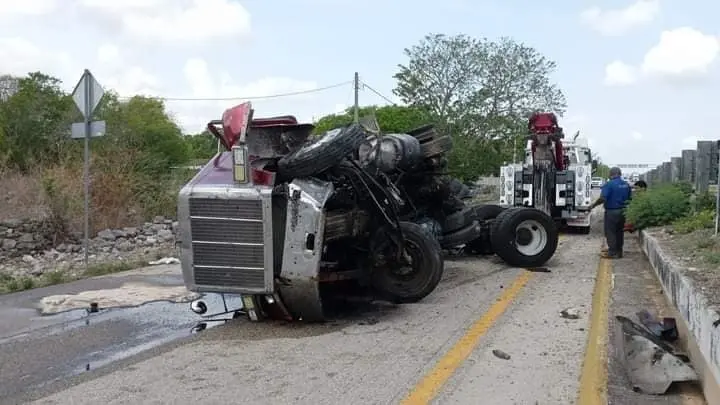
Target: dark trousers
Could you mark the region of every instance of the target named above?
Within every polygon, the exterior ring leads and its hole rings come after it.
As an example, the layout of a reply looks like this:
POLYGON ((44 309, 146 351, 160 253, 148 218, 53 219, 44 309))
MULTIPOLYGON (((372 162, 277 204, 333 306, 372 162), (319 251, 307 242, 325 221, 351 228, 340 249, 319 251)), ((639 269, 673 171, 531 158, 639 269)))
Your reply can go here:
POLYGON ((606 209, 604 215, 604 231, 608 246, 608 255, 623 255, 624 239, 624 229, 625 219, 624 210, 620 209, 606 209))

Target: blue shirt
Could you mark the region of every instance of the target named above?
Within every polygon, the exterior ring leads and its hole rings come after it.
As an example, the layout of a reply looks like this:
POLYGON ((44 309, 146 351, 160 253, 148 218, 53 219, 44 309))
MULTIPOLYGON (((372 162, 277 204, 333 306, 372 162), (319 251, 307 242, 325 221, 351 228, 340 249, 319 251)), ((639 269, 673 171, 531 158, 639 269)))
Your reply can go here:
POLYGON ((631 189, 628 183, 620 177, 616 177, 607 182, 601 189, 601 195, 604 200, 604 209, 620 209, 626 206, 631 197, 631 189))

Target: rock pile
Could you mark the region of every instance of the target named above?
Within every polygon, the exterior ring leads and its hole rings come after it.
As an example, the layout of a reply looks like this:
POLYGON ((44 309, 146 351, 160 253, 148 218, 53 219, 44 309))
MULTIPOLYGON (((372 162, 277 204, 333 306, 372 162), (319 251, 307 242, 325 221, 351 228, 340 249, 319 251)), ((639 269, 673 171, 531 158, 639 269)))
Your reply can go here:
MULTIPOLYGON (((41 221, 5 221, 0 223, 0 273, 18 276, 29 275, 39 276, 48 271, 73 269, 79 267, 84 259, 81 234, 64 241, 55 241, 54 236, 41 221)), ((89 243, 90 260, 94 263, 104 263, 122 260, 128 261, 151 260, 161 256, 176 256, 175 242, 178 223, 164 217, 157 217, 151 222, 146 223, 141 226, 118 229, 108 229, 100 231, 89 243)))

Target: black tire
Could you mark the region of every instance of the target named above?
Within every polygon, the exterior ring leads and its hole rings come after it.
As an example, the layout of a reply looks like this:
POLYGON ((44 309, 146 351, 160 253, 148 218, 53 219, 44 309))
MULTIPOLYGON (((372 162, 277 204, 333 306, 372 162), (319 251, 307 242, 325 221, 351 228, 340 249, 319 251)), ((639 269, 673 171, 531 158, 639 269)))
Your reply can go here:
POLYGON ((317 141, 283 157, 278 162, 278 176, 284 179, 312 176, 321 173, 338 164, 346 156, 355 151, 366 138, 368 134, 356 123, 351 125, 326 132, 324 136, 317 141))
POLYGON ((428 124, 414 129, 408 132, 408 134, 416 138, 421 143, 425 143, 434 139, 438 136, 432 124, 428 124))
POLYGON ((421 146, 423 154, 426 158, 432 157, 443 154, 447 152, 452 149, 453 144, 451 138, 448 136, 443 136, 422 144, 421 146))
POLYGON ((552 218, 543 212, 533 208, 520 207, 506 209, 494 220, 491 229, 490 240, 494 252, 508 264, 514 267, 529 268, 542 266, 551 259, 557 249, 559 237, 559 230, 552 218), (533 241, 538 241, 539 245, 536 253, 522 252, 517 240, 519 236, 526 241, 528 237, 533 241), (518 226, 528 221, 525 236, 518 234, 518 226), (532 235, 533 231, 538 231, 537 235, 532 235), (541 235, 545 235, 544 242, 541 235))
MULTIPOLYGON (((490 239, 490 235, 485 232, 479 237, 467 243, 464 249, 466 253, 480 255, 488 255, 495 254, 490 239)), ((495 205, 478 205, 473 207, 476 220, 481 221, 493 220, 505 210, 505 208, 495 205)))
POLYGON ((471 224, 455 232, 444 235, 441 241, 441 248, 451 248, 466 244, 482 236, 482 227, 477 221, 473 221, 471 224))
POLYGON ((436 240, 429 235, 427 231, 417 224, 408 222, 400 222, 406 246, 406 252, 412 259, 413 274, 408 276, 395 274, 388 269, 375 269, 372 274, 371 280, 374 291, 385 299, 397 303, 410 303, 417 302, 429 295, 438 285, 443 275, 444 267, 441 248, 436 240))
POLYGON ((449 215, 448 215, 442 223, 443 234, 449 234, 466 227, 472 224, 475 219, 475 214, 474 207, 466 207, 458 211, 449 215))
POLYGON ((458 180, 458 179, 453 178, 449 181, 449 185, 451 192, 451 194, 455 196, 460 199, 467 199, 471 197, 471 193, 469 187, 458 180))

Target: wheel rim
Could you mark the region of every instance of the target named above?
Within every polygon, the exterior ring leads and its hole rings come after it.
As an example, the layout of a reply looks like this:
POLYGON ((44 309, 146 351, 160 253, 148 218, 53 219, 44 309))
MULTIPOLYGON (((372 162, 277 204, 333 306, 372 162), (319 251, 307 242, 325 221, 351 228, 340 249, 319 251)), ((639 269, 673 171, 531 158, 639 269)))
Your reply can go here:
POLYGON ((516 236, 515 245, 518 252, 526 256, 534 256, 541 253, 546 247, 548 243, 548 235, 546 230, 542 224, 535 220, 525 220, 516 227, 516 236))

